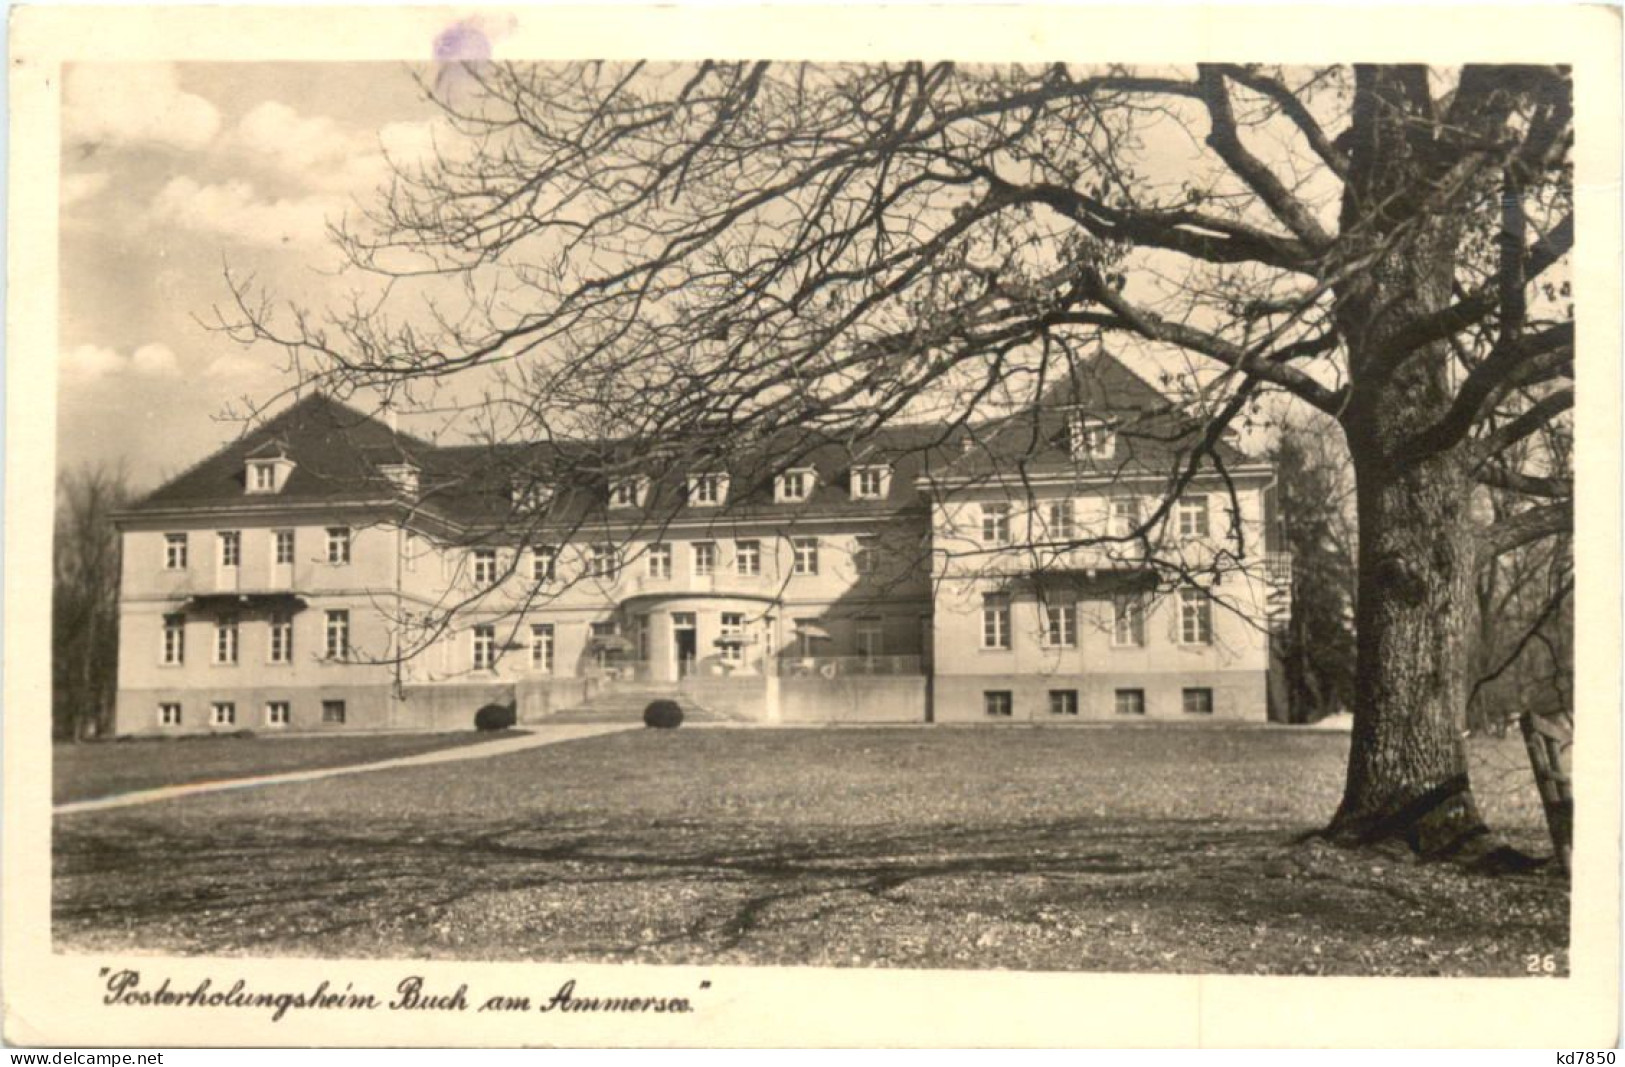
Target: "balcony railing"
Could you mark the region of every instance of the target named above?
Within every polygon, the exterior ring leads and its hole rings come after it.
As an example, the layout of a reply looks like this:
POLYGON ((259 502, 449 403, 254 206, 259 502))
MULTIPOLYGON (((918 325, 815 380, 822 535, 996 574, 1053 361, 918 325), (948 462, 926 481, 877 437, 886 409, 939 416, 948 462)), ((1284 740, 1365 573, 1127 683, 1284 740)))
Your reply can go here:
POLYGON ((825 678, 889 676, 915 676, 923 674, 923 661, 919 655, 884 655, 878 656, 793 657, 772 661, 772 668, 780 677, 795 678, 825 678))

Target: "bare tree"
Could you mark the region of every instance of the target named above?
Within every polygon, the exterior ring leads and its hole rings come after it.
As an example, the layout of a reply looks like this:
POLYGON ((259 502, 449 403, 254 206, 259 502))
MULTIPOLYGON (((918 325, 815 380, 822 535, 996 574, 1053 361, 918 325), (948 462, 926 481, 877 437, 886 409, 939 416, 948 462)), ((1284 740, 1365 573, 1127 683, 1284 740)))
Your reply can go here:
POLYGON ((53 738, 75 740, 104 735, 110 726, 117 681, 118 603, 120 572, 120 541, 111 516, 131 499, 127 477, 121 468, 88 467, 64 474, 59 481, 55 528, 52 618, 53 646, 53 738))
POLYGON ((1501 553, 1571 528, 1568 474, 1550 450, 1516 463, 1515 447, 1570 411, 1574 323, 1561 278, 1572 239, 1572 90, 1566 69, 1537 67, 1286 69, 1216 64, 1190 69, 969 68, 948 63, 850 66, 709 62, 697 65, 474 66, 438 104, 461 137, 429 164, 401 172, 376 212, 337 234, 355 267, 388 283, 324 314, 279 308, 241 277, 221 324, 242 342, 284 344, 307 374, 334 390, 380 389, 396 407, 464 407, 478 381, 478 408, 492 436, 675 440, 718 453, 791 427, 851 441, 897 419, 926 415, 974 436, 978 413, 1019 409, 1099 345, 1158 363, 1183 387, 1190 469, 1215 469, 1223 436, 1276 393, 1335 418, 1356 472, 1358 528, 1356 722, 1344 796, 1327 832, 1341 843, 1399 840, 1420 854, 1472 861, 1496 854, 1470 790, 1463 739, 1477 575, 1501 553), (1508 501, 1492 526, 1473 505, 1481 485, 1508 501))

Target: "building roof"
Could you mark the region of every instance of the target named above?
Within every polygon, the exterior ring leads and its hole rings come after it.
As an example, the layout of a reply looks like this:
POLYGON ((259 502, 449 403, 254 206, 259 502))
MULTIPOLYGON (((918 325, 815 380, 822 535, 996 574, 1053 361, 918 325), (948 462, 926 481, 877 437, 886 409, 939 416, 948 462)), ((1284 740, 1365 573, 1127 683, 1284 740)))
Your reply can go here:
MULTIPOLYGON (((1036 409, 968 427, 922 424, 884 427, 847 441, 804 429, 785 429, 750 440, 730 440, 726 456, 647 440, 582 440, 441 446, 422 440, 320 393, 307 394, 272 419, 193 466, 127 510, 125 516, 181 510, 221 510, 253 503, 277 505, 367 503, 396 499, 400 490, 383 469, 408 465, 418 470, 414 512, 465 527, 512 525, 521 515, 529 526, 570 527, 608 521, 735 521, 795 516, 875 515, 919 507, 919 480, 959 483, 1017 469, 1026 474, 1079 469, 1067 443, 1070 411, 1107 421, 1115 435, 1111 457, 1092 461, 1094 471, 1166 475, 1192 445, 1195 429, 1158 391, 1114 358, 1102 354, 1048 390, 1036 409), (248 460, 282 455, 294 464, 286 482, 274 497, 246 496, 245 473, 248 460), (725 507, 694 506, 686 501, 688 476, 723 473, 729 479, 725 507), (890 469, 889 491, 882 500, 854 500, 849 488, 853 470, 874 464, 890 469), (774 479, 791 468, 816 471, 815 485, 805 501, 775 503, 774 479), (607 507, 611 483, 630 477, 647 478, 647 496, 636 510, 607 507), (548 489, 546 503, 528 511, 520 500, 529 486, 548 489)), ((1228 465, 1248 462, 1232 444, 1221 442, 1217 450, 1228 465)))

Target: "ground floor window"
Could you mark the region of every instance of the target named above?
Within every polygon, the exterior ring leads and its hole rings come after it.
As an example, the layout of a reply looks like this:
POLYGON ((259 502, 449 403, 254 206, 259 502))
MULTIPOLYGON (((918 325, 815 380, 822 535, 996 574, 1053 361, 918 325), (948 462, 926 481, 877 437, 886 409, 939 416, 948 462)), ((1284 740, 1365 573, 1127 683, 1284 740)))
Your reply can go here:
POLYGON ((884 654, 884 625, 882 617, 859 617, 856 626, 856 641, 858 654, 865 659, 876 659, 884 654))
POLYGON ((1146 711, 1144 689, 1117 689, 1115 693, 1115 712, 1120 715, 1134 715, 1143 716, 1146 711))
POLYGON ((1000 594, 988 594, 983 597, 982 641, 981 647, 985 649, 1006 650, 1011 649, 1010 626, 1010 602, 1008 596, 1000 594))
POLYGON ((1077 716, 1079 707, 1077 690, 1049 690, 1049 697, 1050 711, 1052 715, 1060 715, 1077 716))
POLYGON ((1076 618, 1074 605, 1070 603, 1052 603, 1045 606, 1044 644, 1050 648, 1073 647, 1076 643, 1076 618))
POLYGON ((724 612, 720 616, 720 637, 724 640, 720 647, 720 657, 727 662, 737 664, 743 661, 743 639, 745 624, 744 613, 724 612))
POLYGON ((1212 627, 1211 604, 1205 593, 1199 590, 1182 590, 1180 594, 1181 622, 1181 641, 1186 644, 1210 644, 1212 640, 1212 627))
POLYGON ((554 628, 552 624, 532 624, 531 629, 531 640, 530 649, 532 670, 544 673, 552 673, 554 666, 554 628))
POLYGON ((495 665, 495 627, 491 625, 481 625, 473 628, 473 659, 472 664, 474 670, 492 670, 495 665))
POLYGON ((1011 691, 985 691, 983 695, 984 701, 984 712, 987 716, 1006 718, 1011 717, 1013 713, 1013 699, 1011 691))
POLYGON ((1187 714, 1196 714, 1211 715, 1213 711, 1213 694, 1211 688, 1184 688, 1183 693, 1183 711, 1187 714))
POLYGON ((234 702, 214 702, 211 706, 211 721, 214 726, 234 725, 236 721, 234 702))
POLYGON ((161 726, 177 726, 182 724, 182 707, 181 703, 168 702, 159 704, 158 713, 158 721, 161 726))
POLYGON ((272 726, 285 726, 290 723, 291 717, 289 703, 284 701, 273 701, 266 704, 266 724, 272 726))
POLYGON ((344 724, 347 720, 345 700, 324 700, 322 704, 322 722, 329 724, 344 724))

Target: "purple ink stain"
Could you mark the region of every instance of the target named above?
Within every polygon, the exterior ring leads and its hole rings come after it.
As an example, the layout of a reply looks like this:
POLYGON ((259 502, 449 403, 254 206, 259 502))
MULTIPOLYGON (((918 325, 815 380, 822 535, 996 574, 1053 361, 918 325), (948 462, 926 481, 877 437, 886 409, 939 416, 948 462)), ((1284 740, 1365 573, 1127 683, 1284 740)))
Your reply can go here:
POLYGON ((433 48, 435 61, 445 63, 488 61, 491 57, 491 44, 482 29, 471 21, 464 21, 450 26, 437 35, 433 48))

